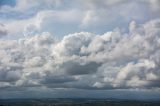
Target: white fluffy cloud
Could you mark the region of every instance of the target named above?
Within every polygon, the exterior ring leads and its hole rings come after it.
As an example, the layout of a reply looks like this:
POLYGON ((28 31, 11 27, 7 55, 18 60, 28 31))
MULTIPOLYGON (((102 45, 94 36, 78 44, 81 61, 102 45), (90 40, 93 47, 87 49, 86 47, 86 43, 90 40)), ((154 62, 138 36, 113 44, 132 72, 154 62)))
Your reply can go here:
POLYGON ((96 35, 91 33, 85 32, 78 33, 72 34, 66 36, 61 40, 56 39, 48 33, 41 33, 43 34, 24 38, 17 41, 13 40, 0 40, 0 45, 2 45, 0 48, 0 88, 9 87, 11 88, 16 87, 32 87, 37 86, 41 87, 58 88, 67 88, 90 89, 111 89, 144 88, 142 89, 159 88, 160 86, 160 65, 160 54, 160 20, 155 20, 145 23, 147 24, 140 25, 135 22, 131 22, 129 26, 129 33, 124 33, 117 29, 113 31, 106 33, 102 35, 96 35))

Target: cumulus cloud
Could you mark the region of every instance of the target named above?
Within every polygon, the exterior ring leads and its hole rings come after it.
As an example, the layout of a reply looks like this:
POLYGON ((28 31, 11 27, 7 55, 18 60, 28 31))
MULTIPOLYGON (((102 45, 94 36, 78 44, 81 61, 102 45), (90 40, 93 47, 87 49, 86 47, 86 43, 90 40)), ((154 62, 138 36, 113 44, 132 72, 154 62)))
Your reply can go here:
POLYGON ((50 34, 46 32, 40 35, 30 36, 24 38, 17 41, 15 40, 0 40, 0 45, 2 45, 0 48, 0 88, 8 87, 11 88, 15 87, 19 88, 24 87, 35 87, 64 88, 89 89, 134 89, 141 88, 145 89, 158 88, 160 87, 159 81, 160 81, 160 65, 160 49, 160 20, 153 20, 143 24, 138 24, 134 21, 130 23, 129 28, 129 32, 125 33, 118 29, 108 32, 102 35, 98 35, 87 32, 76 33, 68 35, 59 40, 56 39, 50 34))

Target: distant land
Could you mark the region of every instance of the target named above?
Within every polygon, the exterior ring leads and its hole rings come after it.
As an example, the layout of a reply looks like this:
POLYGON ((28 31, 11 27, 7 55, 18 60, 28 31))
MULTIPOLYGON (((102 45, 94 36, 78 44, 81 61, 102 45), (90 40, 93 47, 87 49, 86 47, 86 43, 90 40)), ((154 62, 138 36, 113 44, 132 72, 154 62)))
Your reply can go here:
POLYGON ((55 99, 0 99, 0 106, 160 106, 160 100, 148 101, 142 100, 144 101, 140 100, 133 100, 117 99, 97 99, 81 98, 74 98, 76 99, 70 98, 59 98, 55 99))

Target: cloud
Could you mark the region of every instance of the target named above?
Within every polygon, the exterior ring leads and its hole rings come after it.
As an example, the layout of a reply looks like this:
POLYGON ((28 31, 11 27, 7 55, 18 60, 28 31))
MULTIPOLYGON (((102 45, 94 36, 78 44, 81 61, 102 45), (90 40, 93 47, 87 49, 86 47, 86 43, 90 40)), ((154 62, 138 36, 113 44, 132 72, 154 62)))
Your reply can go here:
MULTIPOLYGON (((35 9, 34 12, 37 11, 45 9, 40 7, 43 6, 46 8, 54 8, 58 7, 61 3, 62 0, 36 0, 34 1, 30 0, 26 0, 20 1, 22 0, 16 0, 14 5, 12 5, 12 3, 5 2, 9 4, 8 5, 2 4, 1 7, 1 11, 7 11, 18 12, 22 12, 28 10, 26 11, 30 11, 33 7, 35 9)), ((13 0, 12 2, 14 2, 13 0)))
POLYGON ((76 78, 75 78, 71 76, 56 76, 46 75, 48 76, 44 79, 42 79, 42 83, 45 84, 49 84, 47 85, 54 84, 58 84, 65 83, 69 82, 76 81, 76 78))
POLYGON ((0 48, 0 82, 1 84, 0 89, 7 87, 12 89, 19 88, 28 87, 26 88, 35 87, 62 88, 91 89, 148 89, 159 88, 160 75, 159 66, 160 50, 159 52, 160 44, 160 20, 153 20, 143 24, 138 24, 134 21, 130 23, 129 28, 129 32, 125 33, 118 29, 108 32, 102 35, 98 35, 86 32, 76 33, 67 35, 60 40, 55 39, 50 33, 45 32, 39 35, 31 36, 26 37, 17 41, 15 40, 0 40, 0 45, 2 45, 0 48))
POLYGON ((151 98, 150 95, 159 95, 160 85, 160 39, 160 20, 159 18, 160 4, 159 0, 136 0, 132 1, 126 0, 72 0, 68 1, 62 0, 11 0, 10 2, 3 0, 0 6, 0 99, 4 96, 23 95, 38 95, 43 96, 42 92, 46 92, 43 94, 49 96, 53 92, 52 97, 62 95, 64 98, 67 93, 74 96, 81 95, 85 97, 95 95, 92 97, 105 97, 105 92, 110 92, 111 97, 121 94, 120 97, 128 96, 128 92, 134 92, 129 96, 139 95, 141 91, 143 98, 147 92, 150 96, 145 96, 151 98), (123 91, 127 94, 123 96, 123 91), (97 92, 102 92, 99 96, 97 92))
POLYGON ((46 10, 38 12, 33 16, 26 19, 27 18, 23 19, 16 20, 18 19, 8 20, 4 20, 3 23, 5 23, 5 27, 8 33, 8 37, 11 39, 18 39, 23 37, 23 36, 27 37, 28 36, 33 36, 37 34, 41 34, 43 32, 48 32, 57 36, 55 37, 62 36, 65 34, 68 34, 77 30, 78 31, 79 26, 77 25, 81 22, 84 13, 78 10, 74 10, 74 9, 72 10, 46 10), (72 26, 68 27, 68 25, 69 24, 72 26), (62 30, 63 27, 63 32, 62 30), (75 17, 72 17, 73 16, 75 17))
POLYGON ((160 1, 158 0, 150 0, 148 1, 150 6, 153 11, 158 11, 160 8, 159 9, 160 1))
POLYGON ((68 62, 63 63, 63 65, 61 66, 64 71, 66 71, 67 74, 72 75, 80 75, 87 74, 91 74, 96 72, 98 67, 99 67, 98 63, 94 62, 92 62, 85 64, 74 62, 70 61, 72 62, 66 61, 68 62))
POLYGON ((7 67, 3 67, 0 69, 1 71, 0 76, 1 74, 0 79, 0 81, 3 82, 13 82, 19 80, 19 79, 21 75, 22 74, 18 71, 22 68, 21 67, 11 66, 7 67), (19 70, 19 68, 20 68, 20 69, 19 70))
POLYGON ((5 24, 8 34, 9 38, 14 39, 22 38, 23 34, 26 36, 32 36, 36 34, 39 34, 45 31, 49 32, 54 35, 55 35, 59 38, 61 38, 65 35, 72 33, 78 32, 85 31, 98 34, 101 34, 106 32, 112 30, 117 27, 124 28, 126 31, 128 26, 127 26, 130 21, 134 20, 137 22, 144 23, 150 20, 154 19, 159 18, 158 10, 159 4, 158 0, 136 0, 132 1, 124 0, 100 0, 102 1, 94 0, 86 0, 85 2, 80 0, 73 0, 69 1, 59 0, 38 0, 33 1, 29 0, 17 0, 15 6, 10 7, 2 6, 0 10, 1 15, 0 20, 5 24))

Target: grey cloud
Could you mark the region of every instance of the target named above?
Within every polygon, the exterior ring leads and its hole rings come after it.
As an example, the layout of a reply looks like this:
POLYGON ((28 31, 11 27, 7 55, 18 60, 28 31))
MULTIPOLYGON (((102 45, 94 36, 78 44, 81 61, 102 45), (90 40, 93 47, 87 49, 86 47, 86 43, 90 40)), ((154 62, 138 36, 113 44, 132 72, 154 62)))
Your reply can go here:
POLYGON ((0 81, 3 82, 14 82, 20 79, 21 77, 21 72, 20 72, 23 68, 20 66, 9 66, 9 63, 8 66, 2 66, 1 64, 0 73, 0 81))
POLYGON ((63 75, 65 76, 55 76, 47 75, 44 80, 40 81, 44 84, 57 84, 70 82, 75 81, 77 80, 75 78, 71 76, 72 77, 68 76, 63 75))
POLYGON ((95 73, 98 69, 98 68, 100 65, 98 63, 94 62, 90 62, 85 64, 79 63, 72 61, 68 61, 64 63, 63 62, 62 66, 59 67, 63 67, 62 68, 67 74, 72 75, 77 75, 90 74, 95 73))

